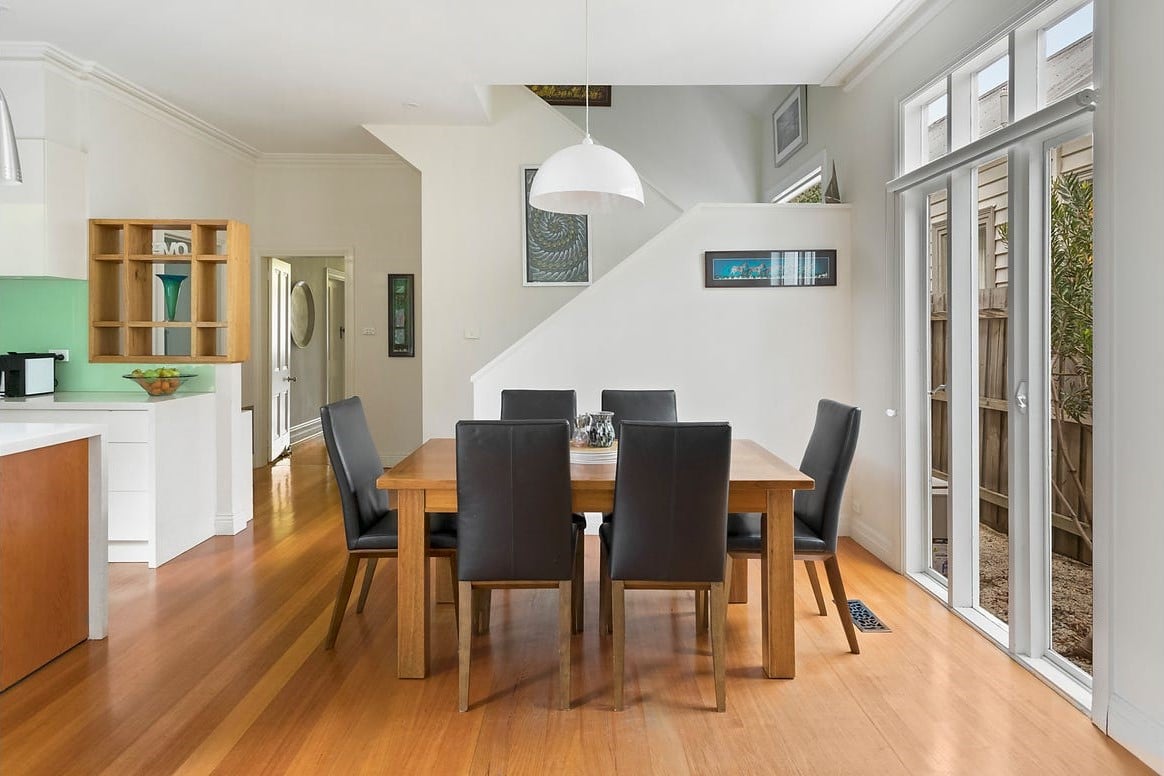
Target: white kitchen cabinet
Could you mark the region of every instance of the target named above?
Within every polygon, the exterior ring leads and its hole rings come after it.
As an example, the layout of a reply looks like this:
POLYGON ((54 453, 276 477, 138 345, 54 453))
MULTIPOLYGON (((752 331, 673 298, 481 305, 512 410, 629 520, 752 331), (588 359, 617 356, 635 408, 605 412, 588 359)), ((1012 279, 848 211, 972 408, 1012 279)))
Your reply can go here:
POLYGON ((17 141, 24 181, 19 186, 0 186, 0 276, 25 276, 87 279, 88 234, 86 180, 86 156, 83 152, 43 139, 22 139, 17 141))
POLYGON ((214 394, 178 394, 172 397, 153 398, 141 393, 95 393, 63 392, 52 395, 0 400, 0 422, 42 422, 94 424, 104 427, 108 502, 108 545, 110 562, 145 562, 153 569, 211 537, 216 531, 216 407, 214 394))

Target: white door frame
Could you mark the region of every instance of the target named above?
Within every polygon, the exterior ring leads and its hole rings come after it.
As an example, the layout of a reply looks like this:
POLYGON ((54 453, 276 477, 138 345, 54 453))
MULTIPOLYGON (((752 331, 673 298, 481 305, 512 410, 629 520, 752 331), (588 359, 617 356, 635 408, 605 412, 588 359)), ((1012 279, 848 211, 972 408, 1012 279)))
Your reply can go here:
POLYGON ((350 393, 347 382, 348 364, 347 344, 351 338, 351 330, 349 326, 347 313, 348 303, 348 273, 328 267, 325 272, 324 306, 325 330, 324 342, 325 346, 325 403, 330 403, 347 397, 350 393), (329 287, 332 281, 342 282, 344 289, 344 318, 343 325, 344 361, 344 396, 331 396, 331 335, 333 311, 331 307, 331 296, 329 287))
MULTIPOLYGON (((287 249, 260 246, 252 249, 252 266, 258 268, 258 280, 254 294, 258 300, 257 310, 261 312, 261 325, 252 327, 252 358, 261 357, 262 368, 255 369, 257 384, 254 395, 263 399, 254 403, 256 439, 270 439, 269 397, 271 392, 269 369, 269 337, 266 333, 270 322, 270 258, 289 259, 311 257, 343 257, 347 278, 354 278, 354 251, 350 248, 287 249), (253 332, 262 332, 257 341, 253 332)), ((354 335, 345 339, 344 377, 345 389, 349 395, 358 394, 358 388, 354 370, 354 335)), ((354 283, 348 281, 345 285, 345 326, 348 332, 354 332, 354 283)))

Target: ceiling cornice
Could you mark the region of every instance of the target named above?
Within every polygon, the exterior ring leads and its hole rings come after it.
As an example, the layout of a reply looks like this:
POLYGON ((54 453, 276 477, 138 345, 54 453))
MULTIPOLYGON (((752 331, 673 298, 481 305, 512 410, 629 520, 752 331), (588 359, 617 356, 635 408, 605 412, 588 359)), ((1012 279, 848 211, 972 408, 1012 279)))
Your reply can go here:
POLYGON ((93 83, 124 99, 128 100, 138 108, 167 122, 229 151, 253 161, 261 156, 258 149, 172 103, 94 62, 83 60, 48 43, 40 42, 2 42, 0 46, 0 61, 40 61, 50 64, 65 74, 76 79, 93 83))
POLYGON ((847 92, 854 88, 909 39, 953 1, 951 0, 902 0, 894 8, 822 82, 820 86, 841 87, 847 92))
POLYGON ((390 167, 394 168, 411 167, 407 162, 394 153, 376 154, 280 153, 263 153, 258 156, 257 162, 260 167, 390 167))

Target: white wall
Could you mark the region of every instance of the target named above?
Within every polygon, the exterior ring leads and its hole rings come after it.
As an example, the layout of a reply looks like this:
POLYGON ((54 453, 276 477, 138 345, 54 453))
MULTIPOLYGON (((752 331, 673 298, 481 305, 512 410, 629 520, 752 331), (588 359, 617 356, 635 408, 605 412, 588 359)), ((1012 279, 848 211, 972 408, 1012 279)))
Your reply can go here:
MULTIPOLYGON (((522 282, 522 164, 538 164, 552 153, 581 139, 580 130, 522 86, 492 88, 492 123, 487 126, 374 126, 367 129, 418 169, 421 175, 423 284, 421 288, 424 406, 423 437, 452 436, 456 421, 472 414, 471 374, 580 292, 578 287, 523 287, 522 282), (480 332, 480 339, 466 339, 465 333, 470 327, 480 332)), ((597 279, 677 216, 680 210, 647 185, 645 210, 591 218, 592 273, 597 279)))
POLYGON ((818 398, 852 401, 850 209, 843 206, 704 205, 693 208, 474 377, 474 416, 481 418, 499 418, 501 389, 516 387, 576 389, 580 411, 598 409, 603 388, 675 388, 680 420, 730 420, 735 437, 755 439, 788 460, 799 463, 812 428, 818 398), (837 287, 793 288, 708 289, 703 287, 704 250, 806 248, 838 250, 838 283, 837 287))
MULTIPOLYGON (((348 317, 347 393, 361 395, 379 452, 388 465, 401 459, 421 442, 421 365, 425 355, 424 331, 418 331, 416 358, 387 358, 387 273, 415 273, 420 281, 420 178, 416 171, 397 160, 335 157, 261 160, 256 177, 256 205, 252 231, 253 264, 252 269, 252 363, 245 376, 256 411, 256 457, 263 458, 268 445, 269 401, 266 397, 268 266, 261 257, 293 255, 351 255, 352 262, 345 287, 348 317), (365 328, 375 329, 373 335, 361 334, 365 328)), ((418 315, 423 314, 423 293, 418 296, 418 315)), ((322 309, 322 298, 317 297, 317 311, 322 309)))
MULTIPOLYGON (((1164 283, 1164 262, 1156 223, 1164 202, 1164 153, 1157 137, 1164 118, 1158 75, 1164 71, 1164 52, 1155 40, 1164 25, 1164 6, 1153 0, 1097 0, 1096 42, 1099 107, 1096 117, 1096 461, 1096 631, 1109 637, 1095 643, 1094 721, 1156 769, 1164 771, 1164 610, 1160 603, 1164 572, 1159 556, 1164 543, 1164 525, 1159 516, 1164 490, 1159 472, 1164 469, 1164 416, 1152 411, 1159 403, 1157 386, 1164 381, 1164 312, 1157 292, 1164 283)), ((853 519, 853 536, 899 570, 903 553, 899 423, 879 411, 898 404, 898 274, 894 257, 888 254, 885 182, 893 178, 894 118, 898 102, 1031 4, 1026 0, 955 0, 853 90, 809 88, 809 144, 779 171, 767 164, 762 173, 764 189, 824 149, 835 159, 843 198, 853 204, 853 368, 857 400, 867 409, 852 477, 851 499, 864 507, 853 519)))
POLYGON ((900 448, 902 443, 899 417, 886 417, 884 410, 899 407, 898 272, 895 257, 887 253, 886 183, 894 177, 895 113, 898 101, 952 64, 953 59, 983 40, 1001 24, 1029 5, 1031 0, 955 0, 848 93, 834 87, 808 89, 808 141, 805 147, 778 169, 771 166, 771 123, 765 124, 763 189, 768 192, 790 173, 825 151, 836 166, 843 201, 853 203, 853 331, 853 371, 857 402, 866 410, 862 420, 862 444, 857 451, 848 489, 853 509, 852 535, 889 565, 901 571, 903 554, 900 448))
MULTIPOLYGON (((759 147, 763 121, 728 94, 728 87, 700 86, 617 86, 613 88, 611 107, 590 109, 591 134, 600 142, 613 148, 626 157, 645 178, 685 209, 701 202, 756 202, 759 195, 759 147)), ((584 126, 584 108, 560 106, 560 111, 580 127, 584 126)))
POLYGON ((1164 520, 1160 519, 1164 495, 1164 415, 1160 411, 1160 386, 1164 381, 1164 307, 1160 303, 1160 290, 1164 285, 1164 250, 1161 246, 1159 220, 1164 207, 1164 149, 1158 139, 1164 119, 1160 82, 1164 59, 1158 36, 1164 28, 1164 5, 1156 0, 1100 0, 1097 4, 1097 50, 1100 95, 1095 127, 1096 213, 1095 345, 1096 453, 1096 495, 1097 617, 1105 617, 1109 640, 1096 644, 1096 722, 1156 770, 1164 773, 1164 602, 1164 520))

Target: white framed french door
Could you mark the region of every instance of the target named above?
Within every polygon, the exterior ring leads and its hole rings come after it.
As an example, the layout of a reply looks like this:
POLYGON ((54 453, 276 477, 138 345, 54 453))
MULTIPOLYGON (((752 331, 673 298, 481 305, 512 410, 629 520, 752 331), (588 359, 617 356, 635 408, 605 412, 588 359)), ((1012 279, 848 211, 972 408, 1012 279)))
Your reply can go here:
MULTIPOLYGON (((1064 157, 1086 153, 1090 175, 1091 111, 1083 101, 1042 111, 889 184, 901 270, 906 557, 907 572, 1017 659, 1047 676, 1048 666, 1060 673, 1052 680, 1080 706, 1088 702, 1090 683, 1084 660, 1067 660, 1053 601, 1063 585, 1052 586, 1065 551, 1075 529, 1090 558, 1088 475, 1090 420, 1077 406, 1069 419, 1063 391, 1089 389, 1089 367, 1080 356, 1064 357, 1061 330, 1065 298, 1061 274, 1063 234, 1064 157)), ((1090 328, 1090 298, 1082 315, 1090 328)))

